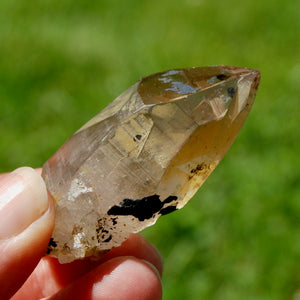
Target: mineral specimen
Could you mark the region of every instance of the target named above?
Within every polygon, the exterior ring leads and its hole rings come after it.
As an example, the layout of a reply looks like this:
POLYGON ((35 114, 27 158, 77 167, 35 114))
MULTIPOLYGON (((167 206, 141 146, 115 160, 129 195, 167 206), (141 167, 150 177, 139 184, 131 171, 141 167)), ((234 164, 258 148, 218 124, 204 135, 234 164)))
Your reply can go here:
POLYGON ((63 263, 90 256, 96 257, 108 250, 121 244, 129 235, 155 223, 158 217, 183 207, 203 183, 218 164, 232 143, 243 124, 253 103, 260 79, 259 71, 251 69, 227 66, 206 67, 172 70, 151 75, 140 80, 118 97, 108 106, 76 132, 43 166, 43 176, 48 189, 55 201, 56 211, 56 219, 55 228, 48 249, 49 254, 56 257, 63 263))

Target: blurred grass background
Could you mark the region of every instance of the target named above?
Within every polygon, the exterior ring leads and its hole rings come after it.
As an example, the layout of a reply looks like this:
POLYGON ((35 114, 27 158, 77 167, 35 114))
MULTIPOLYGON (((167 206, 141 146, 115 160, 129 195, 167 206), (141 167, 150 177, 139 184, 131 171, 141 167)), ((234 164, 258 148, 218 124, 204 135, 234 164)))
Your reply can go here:
POLYGON ((164 287, 164 299, 244 299, 274 300, 281 299, 300 299, 300 157, 299 102, 300 74, 300 0, 225 1, 192 0, 98 1, 38 0, 24 1, 1 0, 0 8, 0 172, 9 171, 22 165, 40 167, 70 135, 140 77, 171 68, 225 64, 261 69, 262 79, 255 105, 242 131, 223 161, 197 194, 184 209, 160 219, 156 226, 147 229, 144 233, 159 249, 165 258, 164 287))

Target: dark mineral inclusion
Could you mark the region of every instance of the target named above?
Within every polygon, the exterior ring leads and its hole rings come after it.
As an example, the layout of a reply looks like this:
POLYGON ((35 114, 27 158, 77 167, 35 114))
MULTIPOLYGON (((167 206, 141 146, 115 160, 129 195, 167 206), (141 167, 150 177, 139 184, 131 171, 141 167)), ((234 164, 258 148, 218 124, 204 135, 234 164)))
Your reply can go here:
POLYGON ((134 200, 130 199, 124 199, 120 204, 120 206, 114 206, 108 211, 108 215, 132 215, 137 218, 141 221, 152 218, 154 214, 159 212, 162 216, 175 210, 176 210, 176 206, 169 206, 164 208, 164 204, 177 200, 177 196, 170 196, 163 201, 161 201, 159 195, 153 195, 151 196, 145 197, 141 199, 134 200))

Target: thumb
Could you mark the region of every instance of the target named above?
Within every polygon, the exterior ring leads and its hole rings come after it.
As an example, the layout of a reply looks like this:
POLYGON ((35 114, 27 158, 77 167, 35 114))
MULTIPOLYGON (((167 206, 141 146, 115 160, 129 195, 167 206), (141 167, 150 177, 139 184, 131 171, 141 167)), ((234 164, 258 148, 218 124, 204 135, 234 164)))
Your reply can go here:
POLYGON ((36 171, 28 167, 22 167, 7 175, 0 180, 0 299, 6 299, 11 297, 21 286, 34 269, 39 261, 46 251, 47 247, 54 225, 54 210, 52 200, 48 195, 44 181, 36 171))

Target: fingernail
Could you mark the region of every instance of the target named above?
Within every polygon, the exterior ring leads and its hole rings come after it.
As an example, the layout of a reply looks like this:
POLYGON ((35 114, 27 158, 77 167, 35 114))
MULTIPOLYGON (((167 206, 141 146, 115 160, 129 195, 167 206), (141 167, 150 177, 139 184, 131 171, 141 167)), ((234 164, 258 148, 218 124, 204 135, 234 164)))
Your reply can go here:
POLYGON ((0 182, 0 240, 9 238, 17 235, 42 216, 49 207, 47 191, 45 184, 40 175, 34 170, 28 167, 22 167, 6 175, 0 182))
POLYGON ((118 257, 111 260, 98 267, 97 268, 99 273, 100 269, 105 275, 100 277, 93 285, 91 295, 91 299, 157 299, 161 299, 161 283, 159 274, 155 267, 148 262, 131 257, 118 257), (110 291, 114 291, 113 295, 110 291))
POLYGON ((151 267, 153 271, 157 274, 158 277, 161 281, 161 274, 157 268, 151 263, 149 261, 145 260, 142 259, 142 261, 148 265, 150 267, 151 267))

